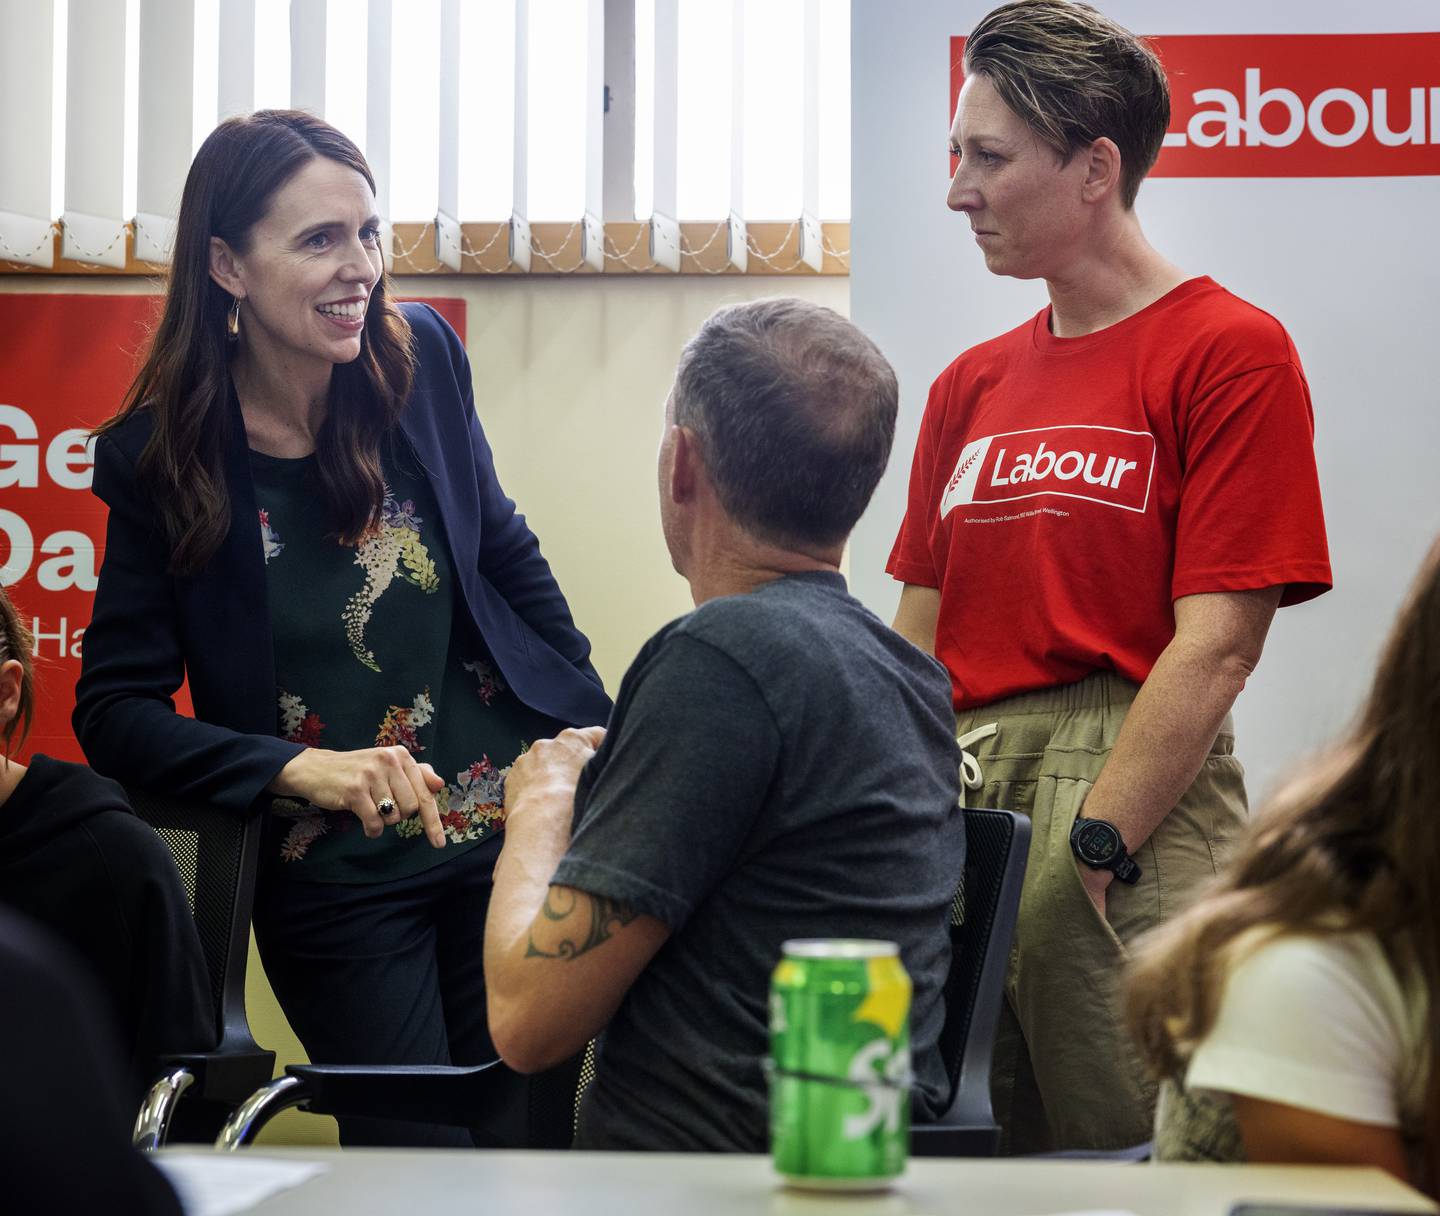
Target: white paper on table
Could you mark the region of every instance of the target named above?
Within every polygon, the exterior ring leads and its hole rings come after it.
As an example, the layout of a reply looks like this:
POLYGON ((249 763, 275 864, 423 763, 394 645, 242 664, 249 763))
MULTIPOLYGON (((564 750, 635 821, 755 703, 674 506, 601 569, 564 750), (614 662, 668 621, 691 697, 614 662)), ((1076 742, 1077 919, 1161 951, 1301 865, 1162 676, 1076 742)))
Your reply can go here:
POLYGON ((282 1191, 293 1188, 328 1169, 324 1162, 294 1161, 241 1154, 177 1154, 168 1152, 151 1158, 176 1191, 187 1216, 228 1216, 245 1210, 282 1191))
POLYGON ((1127 1210, 1113 1209, 1095 1209, 1097 1210, 1071 1211, 1049 1214, 1047 1216, 1136 1216, 1136 1214, 1127 1210))
MULTIPOLYGON (((1042 1214, 1044 1216, 1137 1216, 1137 1214, 1129 1210, 1115 1209, 1089 1209, 1042 1214)), ((1034 1216, 1043 1216, 1039 1212, 1034 1216)))

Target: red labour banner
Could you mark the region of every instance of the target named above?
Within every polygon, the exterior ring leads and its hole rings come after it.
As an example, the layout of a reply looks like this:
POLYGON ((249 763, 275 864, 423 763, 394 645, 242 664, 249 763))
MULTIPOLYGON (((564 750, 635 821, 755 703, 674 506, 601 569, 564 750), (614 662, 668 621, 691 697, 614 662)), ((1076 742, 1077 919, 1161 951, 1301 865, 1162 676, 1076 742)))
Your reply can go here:
MULTIPOLYGON (((159 297, 151 295, 0 294, 0 536, 0 582, 35 635, 34 653, 38 693, 33 729, 17 760, 38 751, 63 759, 83 760, 68 723, 96 581, 103 557, 106 510, 90 492, 93 459, 87 432, 117 410, 138 366, 137 359, 157 314, 159 297)), ((466 318, 463 300, 430 300, 464 339, 466 318)), ((177 701, 182 710, 189 708, 183 689, 177 701)))
MULTIPOLYGON (((1171 35, 1148 39, 1163 62, 1171 86, 1172 116, 1162 151, 1151 177, 1320 177, 1440 175, 1440 32, 1375 34, 1171 35)), ((961 60, 965 38, 951 38, 951 114, 962 82, 961 60)))

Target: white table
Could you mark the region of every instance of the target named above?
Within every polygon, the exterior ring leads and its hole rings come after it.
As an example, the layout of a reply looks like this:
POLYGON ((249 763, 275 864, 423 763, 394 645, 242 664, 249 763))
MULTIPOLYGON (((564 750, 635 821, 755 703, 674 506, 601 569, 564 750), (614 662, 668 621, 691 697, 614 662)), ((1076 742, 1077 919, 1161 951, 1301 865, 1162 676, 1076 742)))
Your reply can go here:
POLYGON ((1423 1196, 1373 1169, 1165 1165, 1059 1161, 918 1160, 891 1192, 868 1196, 827 1196, 779 1187, 765 1157, 754 1156, 383 1150, 258 1149, 255 1155, 325 1161, 329 1171, 252 1209, 259 1216, 379 1215, 440 1216, 451 1213, 490 1216, 636 1216, 637 1212, 697 1216, 762 1213, 766 1216, 812 1216, 837 1211, 849 1216, 1035 1216, 1116 1207, 1144 1216, 1224 1216, 1239 1199, 1426 1213, 1438 1211, 1423 1196))

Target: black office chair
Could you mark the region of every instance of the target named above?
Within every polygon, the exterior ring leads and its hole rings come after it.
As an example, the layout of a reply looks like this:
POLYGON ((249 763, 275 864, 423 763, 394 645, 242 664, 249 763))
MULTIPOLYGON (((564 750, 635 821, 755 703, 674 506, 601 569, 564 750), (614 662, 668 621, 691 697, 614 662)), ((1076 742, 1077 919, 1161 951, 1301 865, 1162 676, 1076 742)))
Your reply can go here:
POLYGON ((911 1150, 915 1156, 995 1156, 1001 1135, 991 1104, 990 1069, 1011 944, 1014 935, 1031 833, 1030 819, 1006 810, 965 809, 967 855, 963 881, 955 896, 951 924, 952 958, 944 989, 945 1019, 939 1043, 953 1087, 951 1105, 936 1122, 912 1125, 911 1150))
POLYGON ((132 1142, 146 1151, 161 1147, 171 1135, 188 1140, 210 1140, 216 1133, 227 1114, 273 1075, 274 1053, 260 1048, 253 1039, 246 1019, 244 997, 249 931, 262 825, 259 815, 241 816, 204 803, 132 788, 126 791, 136 814, 155 830, 173 854, 192 908, 207 967, 220 1037, 215 1050, 165 1056, 166 1073, 151 1088, 136 1119, 132 1142), (177 1108, 182 1093, 188 1099, 177 1108))
MULTIPOLYGON (((266 1123, 284 1110, 296 1107, 317 1114, 382 1117, 467 1128, 495 1147, 569 1148, 580 1100, 594 1073, 594 1044, 585 1051, 550 1072, 523 1078, 498 1061, 474 1067, 434 1066, 294 1065, 239 1105, 215 1141, 217 1149, 236 1150, 251 1143, 266 1123)), ((951 929, 953 952, 944 992, 946 1016, 940 1044, 955 1090, 951 1106, 937 1122, 912 1128, 912 1151, 917 1155, 986 1156, 995 1154, 999 1136, 990 1105, 989 1070, 1005 972, 1028 850, 1030 824, 1027 818, 1004 811, 966 810, 967 856, 963 886, 956 896, 951 929)))
POLYGON ((240 816, 206 804, 132 788, 126 790, 135 812, 158 833, 172 853, 191 904, 210 977, 220 1039, 215 1051, 166 1056, 167 1071, 150 1089, 136 1121, 132 1142, 146 1151, 163 1146, 168 1138, 209 1141, 228 1149, 250 1143, 266 1121, 290 1106, 329 1115, 379 1116, 470 1128, 496 1147, 569 1147, 582 1056, 538 1077, 520 1077, 498 1061, 471 1068, 427 1066, 293 1065, 272 1082, 275 1055, 255 1044, 246 1019, 244 996, 249 937, 263 820, 259 815, 240 816))

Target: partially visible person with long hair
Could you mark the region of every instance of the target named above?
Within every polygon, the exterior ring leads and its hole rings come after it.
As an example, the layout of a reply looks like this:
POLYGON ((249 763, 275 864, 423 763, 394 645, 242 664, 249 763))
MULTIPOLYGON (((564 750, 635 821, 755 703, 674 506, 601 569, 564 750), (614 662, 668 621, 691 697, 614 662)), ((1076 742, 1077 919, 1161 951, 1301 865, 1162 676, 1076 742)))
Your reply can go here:
POLYGON ((1145 941, 1132 970, 1128 1015, 1149 1067, 1164 1083, 1157 1120, 1156 1156, 1168 1159, 1377 1165, 1434 1193, 1440 1188, 1440 872, 1440 548, 1434 544, 1385 648, 1367 703, 1353 727, 1314 768, 1258 815, 1234 862, 1198 904, 1145 941))
MULTIPOLYGON (((77 692, 75 733, 100 772, 268 818, 254 920, 263 963, 283 1009, 314 1062, 475 1064, 491 1058, 480 951, 508 767, 532 739, 606 720, 610 704, 535 537, 501 487, 474 406, 470 366, 460 339, 432 307, 396 303, 383 268, 373 176, 358 148, 340 131, 301 111, 264 111, 222 122, 199 149, 184 188, 164 310, 146 359, 119 413, 100 429, 93 489, 110 507, 107 544, 77 692), (177 715, 172 698, 187 677, 196 716, 177 715)), ((343 1143, 469 1144, 447 1128, 341 1119, 343 1143)))

